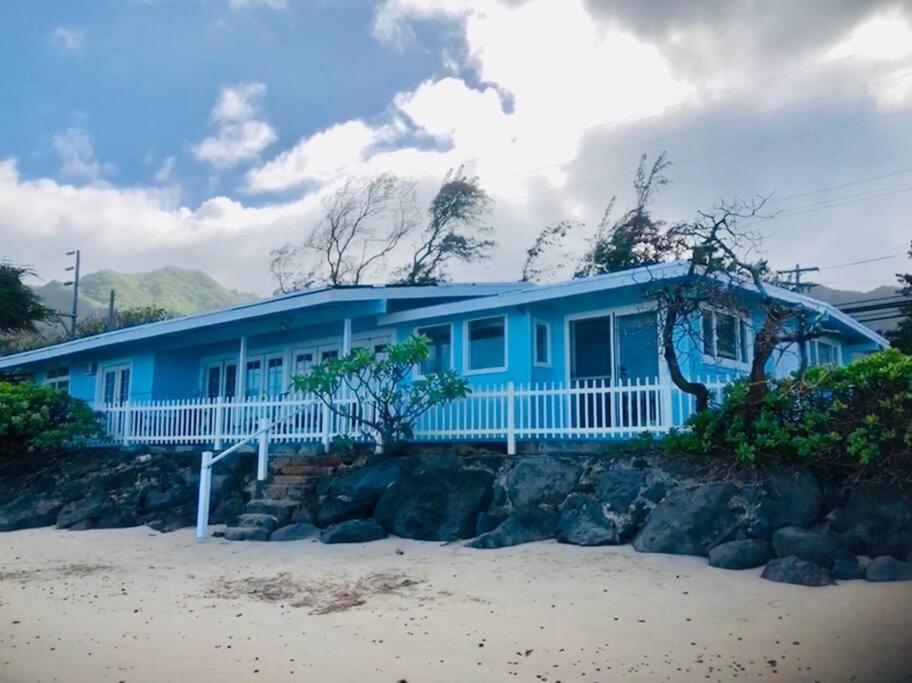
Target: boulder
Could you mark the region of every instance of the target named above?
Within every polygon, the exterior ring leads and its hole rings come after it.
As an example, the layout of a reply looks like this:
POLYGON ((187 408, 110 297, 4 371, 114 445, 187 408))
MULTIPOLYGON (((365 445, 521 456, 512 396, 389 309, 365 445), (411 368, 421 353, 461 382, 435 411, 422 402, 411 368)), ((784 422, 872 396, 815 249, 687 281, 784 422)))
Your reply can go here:
POLYGON ((847 545, 857 552, 874 557, 886 555, 904 559, 912 550, 912 495, 896 486, 885 484, 862 484, 852 490, 844 508, 835 520, 834 529, 840 533, 847 545))
POLYGON ((595 494, 598 499, 607 505, 609 509, 619 512, 626 512, 645 486, 646 474, 641 470, 612 469, 597 475, 595 482, 595 494))
POLYGON ((550 456, 534 456, 519 461, 508 473, 505 479, 506 496, 515 508, 520 509, 542 505, 557 506, 561 504, 577 484, 583 471, 581 465, 573 461, 550 456))
POLYGON ((835 583, 831 572, 816 564, 793 556, 770 560, 762 572, 762 578, 777 582, 809 586, 820 586, 831 585, 835 583))
POLYGON ((0 507, 0 531, 9 531, 47 526, 55 524, 59 512, 64 506, 66 501, 57 496, 52 490, 42 495, 22 494, 0 507))
POLYGON ((316 520, 318 526, 326 526, 350 519, 370 517, 382 494, 390 484, 415 467, 416 458, 389 458, 370 465, 342 471, 322 480, 318 489, 319 501, 316 520))
POLYGON ((699 555, 705 556, 712 547, 733 538, 744 518, 744 510, 735 499, 738 490, 734 485, 717 483, 688 488, 675 489, 651 512, 643 528, 634 541, 634 548, 640 552, 650 552, 699 555))
POLYGON ((111 510, 113 504, 108 497, 98 490, 90 493, 80 500, 69 503, 62 508, 57 517, 56 524, 57 528, 89 529, 94 527, 96 522, 104 515, 111 510))
POLYGON ((269 536, 269 540, 280 542, 314 539, 320 534, 320 529, 313 525, 303 522, 284 526, 276 530, 269 536))
POLYGON ((281 527, 291 523, 293 514, 296 512, 300 505, 297 501, 282 499, 255 499, 248 502, 245 507, 246 512, 269 515, 275 518, 277 526, 281 527))
POLYGON ((589 496, 571 493, 562 509, 556 535, 558 542, 584 546, 617 545, 626 542, 635 529, 629 516, 606 510, 606 504, 589 496))
POLYGON ((741 570, 753 568, 765 565, 768 561, 774 557, 774 551, 772 545, 767 541, 759 539, 746 539, 727 542, 714 547, 709 552, 709 564, 714 567, 735 570, 741 570))
POLYGON ((833 568, 834 561, 838 559, 848 562, 857 562, 857 558, 837 537, 814 531, 795 527, 786 527, 775 532, 772 538, 772 543, 778 557, 794 556, 814 563, 829 570, 833 568))
POLYGON ((162 511, 157 514, 147 522, 147 525, 154 530, 164 533, 195 525, 196 517, 196 512, 195 507, 188 504, 162 511))
POLYGON ((487 533, 495 529, 506 520, 507 514, 501 510, 488 511, 481 512, 477 519, 475 533, 479 536, 487 533))
POLYGON ((242 528, 263 528, 270 534, 277 526, 277 521, 275 517, 269 514, 253 513, 246 513, 241 515, 238 520, 238 526, 242 528))
POLYGON ((867 581, 877 582, 912 581, 912 563, 904 562, 897 559, 891 556, 880 556, 871 561, 866 570, 864 576, 867 581))
POLYGON ((360 519, 358 520, 350 520, 338 523, 324 529, 320 533, 320 540, 324 543, 330 544, 337 543, 362 543, 386 538, 388 534, 375 519, 360 519))
POLYGON ((501 524, 495 529, 478 537, 466 545, 470 547, 480 549, 492 549, 513 546, 525 543, 552 538, 558 523, 558 514, 555 510, 538 508, 530 508, 514 512, 501 524))
POLYGON ((144 508, 147 513, 154 513, 181 505, 187 502, 191 499, 191 493, 185 484, 179 483, 164 489, 155 489, 144 492, 144 508))
POLYGON ((823 493, 816 476, 808 470, 768 472, 764 474, 759 485, 753 489, 754 496, 749 505, 750 517, 748 521, 747 530, 750 535, 758 538, 769 539, 777 529, 788 526, 807 527, 817 521, 823 510, 823 493))
POLYGON ((832 572, 833 577, 838 580, 855 580, 865 578, 865 567, 856 561, 852 562, 837 558, 834 562, 832 572))
POLYGON ((375 518, 389 532, 401 537, 421 540, 450 541, 468 538, 474 535, 477 519, 480 512, 488 507, 491 497, 491 485, 494 477, 490 472, 478 469, 461 469, 457 467, 438 467, 436 462, 427 467, 421 466, 396 480, 384 491, 376 507, 375 518))

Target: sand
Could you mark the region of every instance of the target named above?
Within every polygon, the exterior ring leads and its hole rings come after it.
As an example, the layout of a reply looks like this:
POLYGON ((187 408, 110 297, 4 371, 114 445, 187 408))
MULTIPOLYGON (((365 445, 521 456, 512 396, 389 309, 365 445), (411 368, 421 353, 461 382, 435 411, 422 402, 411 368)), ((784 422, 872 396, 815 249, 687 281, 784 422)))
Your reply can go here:
POLYGON ((823 589, 780 585, 760 579, 758 570, 734 572, 709 568, 701 558, 638 554, 629 547, 582 548, 545 542, 494 551, 393 539, 361 545, 327 546, 317 542, 263 543, 196 542, 190 529, 168 534, 136 529, 77 532, 44 529, 0 534, 0 681, 124 682, 153 681, 408 681, 724 681, 737 680, 889 682, 912 679, 912 583, 872 584, 857 581, 823 589))

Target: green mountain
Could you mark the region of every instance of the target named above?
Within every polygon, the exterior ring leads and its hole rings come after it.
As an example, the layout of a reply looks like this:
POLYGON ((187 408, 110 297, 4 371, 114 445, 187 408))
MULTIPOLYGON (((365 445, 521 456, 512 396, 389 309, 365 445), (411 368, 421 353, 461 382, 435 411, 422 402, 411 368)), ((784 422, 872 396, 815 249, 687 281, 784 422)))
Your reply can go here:
MULTIPOLYGON (((256 295, 226 288, 202 271, 183 269, 172 265, 149 272, 132 274, 120 273, 110 270, 104 270, 81 276, 79 295, 79 319, 93 316, 106 314, 111 289, 115 290, 115 307, 119 310, 138 307, 155 306, 163 308, 173 315, 178 315, 201 312, 251 301, 257 299, 256 295)), ((59 311, 69 312, 72 301, 72 289, 55 280, 34 289, 47 305, 59 311)))

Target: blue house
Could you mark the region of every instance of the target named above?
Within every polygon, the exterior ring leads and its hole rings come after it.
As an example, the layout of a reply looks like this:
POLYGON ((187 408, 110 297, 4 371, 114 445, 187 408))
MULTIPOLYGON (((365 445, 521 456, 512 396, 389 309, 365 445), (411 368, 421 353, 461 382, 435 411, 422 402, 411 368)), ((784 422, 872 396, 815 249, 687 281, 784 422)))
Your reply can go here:
MULTIPOLYGON (((220 310, 110 332, 0 358, 0 372, 17 371, 87 401, 105 414, 111 437, 125 442, 222 444, 242 440, 265 419, 273 424, 269 437, 273 442, 324 441, 351 428, 325 416, 313 398, 289 393, 291 378, 325 359, 362 347, 382 354, 386 345, 419 333, 431 339, 431 356, 414 375, 452 368, 467 378, 473 390, 470 397, 425 414, 415 434, 419 439, 505 439, 513 449, 516 439, 626 437, 645 431, 661 431, 682 423, 693 409, 689 396, 674 389, 659 349, 657 312, 644 291, 658 280, 684 277, 687 264, 676 262, 618 273, 539 286, 528 283, 450 284, 431 286, 359 286, 311 289, 220 310)), ((756 293, 746 286, 738 290, 739 311, 704 309, 700 320, 689 321, 693 334, 680 334, 679 353, 685 375, 704 378, 714 390, 748 370, 758 317, 756 293)), ((804 349, 810 365, 841 364, 888 345, 884 338, 828 304, 779 287, 769 290, 784 303, 816 311, 827 332, 804 349)), ((798 348, 779 348, 767 369, 771 375, 788 375, 800 365, 798 348)))

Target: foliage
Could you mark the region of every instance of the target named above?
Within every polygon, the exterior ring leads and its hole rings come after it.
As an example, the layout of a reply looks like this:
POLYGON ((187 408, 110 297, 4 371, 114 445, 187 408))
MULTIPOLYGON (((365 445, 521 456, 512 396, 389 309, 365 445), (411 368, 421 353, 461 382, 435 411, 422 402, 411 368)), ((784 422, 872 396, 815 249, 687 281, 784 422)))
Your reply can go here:
POLYGON ((337 286, 360 284, 379 268, 405 237, 413 232, 419 222, 414 193, 414 184, 402 181, 389 173, 370 178, 348 178, 323 201, 324 216, 301 243, 289 243, 271 251, 270 269, 281 293, 305 288, 321 283, 337 286))
POLYGON ((423 336, 413 336, 401 343, 388 346, 384 357, 378 357, 366 349, 357 349, 345 357, 328 359, 312 368, 308 375, 293 377, 293 385, 295 389, 313 394, 335 414, 360 429, 364 436, 389 452, 402 440, 412 438, 414 424, 418 418, 432 407, 465 397, 469 391, 468 382, 453 371, 429 374, 419 379, 411 379, 413 369, 430 356, 429 339, 423 336))
MULTIPOLYGON (((889 337, 891 344, 905 353, 912 355, 912 273, 898 274, 898 278, 902 286, 901 290, 901 294, 907 298, 907 301, 901 305, 899 310, 903 317, 894 330, 890 332, 889 337)), ((912 246, 910 246, 909 255, 912 259, 912 246)))
POLYGON ((833 474, 867 478, 889 478, 912 480, 912 358, 894 349, 887 349, 842 367, 811 368, 804 374, 773 382, 753 420, 745 420, 743 407, 748 398, 748 382, 743 380, 728 387, 721 405, 693 416, 686 431, 673 433, 664 440, 669 449, 723 457, 732 454, 741 464, 799 463, 818 466, 833 474))
POLYGON ((14 455, 18 452, 41 450, 77 445, 87 439, 104 436, 97 412, 91 410, 86 403, 56 389, 27 382, 18 383, 0 382, 0 455, 14 455))
MULTIPOLYGON (((541 263, 547 249, 555 247, 561 243, 572 229, 581 227, 581 223, 564 220, 553 225, 547 226, 540 232, 526 252, 526 258, 523 265, 521 277, 521 281, 536 281, 544 279, 549 270, 556 270, 557 268, 547 269, 541 263)), ((561 254, 560 262, 568 262, 571 258, 571 254, 561 254)))
POLYGON ((39 297, 22 281, 25 276, 33 274, 28 268, 20 267, 7 262, 0 262, 0 334, 29 333, 35 333, 37 323, 49 321, 56 317, 56 313, 44 305, 39 297))
MULTIPOLYGON (((114 329, 121 329, 166 320, 172 317, 168 311, 158 306, 143 306, 114 311, 114 329)), ((108 331, 108 321, 107 316, 95 315, 80 321, 77 325, 77 337, 93 336, 108 331)))
POLYGON ((428 210, 429 218, 421 239, 413 254, 411 262, 398 270, 398 281, 403 284, 429 285, 447 281, 446 267, 451 261, 472 262, 486 258, 495 244, 493 240, 477 237, 491 232, 491 228, 482 221, 490 211, 491 199, 481 187, 477 177, 468 177, 461 168, 454 172, 448 172, 428 210))

